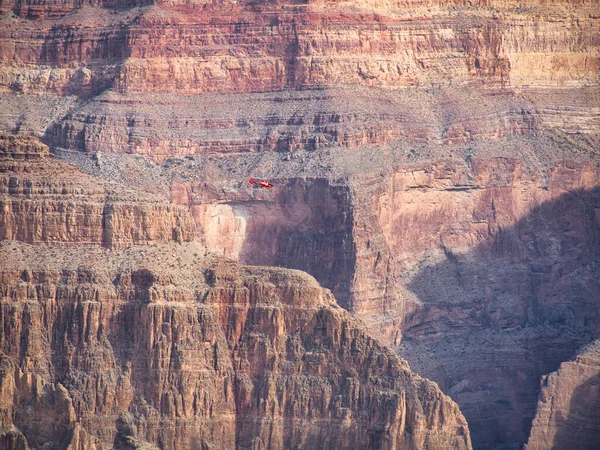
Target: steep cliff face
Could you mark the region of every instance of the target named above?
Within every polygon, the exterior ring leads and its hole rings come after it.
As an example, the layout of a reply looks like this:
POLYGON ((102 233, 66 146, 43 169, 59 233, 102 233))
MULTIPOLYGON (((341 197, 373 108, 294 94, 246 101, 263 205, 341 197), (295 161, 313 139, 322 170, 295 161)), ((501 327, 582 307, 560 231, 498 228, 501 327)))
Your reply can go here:
POLYGON ((47 90, 49 80, 57 92, 79 88, 111 72, 111 85, 123 92, 257 92, 290 88, 352 83, 376 86, 406 86, 435 83, 447 84, 449 80, 519 86, 554 86, 595 84, 598 73, 598 20, 593 2, 527 3, 494 2, 477 7, 467 2, 445 3, 415 2, 410 9, 399 2, 350 3, 346 2, 158 2, 129 1, 116 10, 113 2, 20 2, 12 8, 18 15, 38 19, 37 23, 6 17, 4 59, 10 65, 3 70, 3 86, 24 90, 47 90), (15 41, 9 37, 17 29, 25 39, 15 41), (33 63, 42 66, 33 70, 25 65, 33 63))
POLYGON ((0 136, 0 239, 9 239, 44 245, 96 244, 109 248, 125 247, 129 245, 176 240, 189 241, 194 237, 195 226, 187 211, 170 204, 163 200, 146 195, 117 184, 95 179, 66 164, 56 161, 49 157, 47 147, 34 138, 9 136, 0 136))
MULTIPOLYGON (((533 152, 528 156, 524 151, 522 158, 506 157, 487 158, 468 155, 465 161, 440 160, 433 163, 413 164, 395 172, 370 195, 371 203, 363 202, 364 222, 370 224, 369 236, 377 235, 383 238, 393 261, 383 263, 393 265, 397 282, 407 286, 421 265, 431 266, 444 261, 454 261, 462 255, 473 251, 479 246, 497 258, 544 259, 543 250, 538 248, 535 254, 526 256, 532 244, 528 241, 542 238, 542 230, 535 230, 533 221, 548 220, 548 239, 560 240, 560 233, 573 232, 582 239, 580 250, 595 248, 597 224, 593 214, 597 206, 597 190, 600 167, 595 161, 582 162, 558 160, 548 162, 545 169, 535 168, 527 158, 537 156, 533 152), (583 211, 569 209, 564 204, 565 192, 580 193, 585 199, 583 211), (545 204, 554 205, 557 211, 564 209, 570 220, 563 228, 554 224, 545 204)), ((360 197, 364 185, 373 185, 372 178, 359 179, 356 188, 360 197)), ((366 241, 356 245, 364 251, 368 250, 366 241)))
MULTIPOLYGON (((0 138, 0 162, 5 185, 0 256, 0 444, 9 450, 44 448, 83 450, 150 448, 173 449, 202 448, 342 448, 419 449, 472 448, 467 423, 456 405, 432 383, 411 373, 407 363, 371 336, 365 326, 336 304, 332 294, 303 272, 274 268, 243 267, 228 261, 197 242, 184 242, 194 237, 193 220, 184 209, 113 183, 94 178, 50 157, 47 147, 32 137, 4 136, 0 138)), ((290 183, 288 195, 319 209, 289 209, 310 219, 307 230, 329 220, 323 215, 348 192, 316 182, 312 192, 308 181, 290 183), (322 203, 315 197, 323 188, 332 190, 330 201, 322 203)), ((212 215, 188 205, 199 221, 212 215)), ((192 183, 180 187, 190 188, 189 199, 203 192, 192 183)), ((211 244, 209 220, 201 235, 211 244)), ((273 233, 274 222, 264 232, 273 233)), ((307 253, 317 250, 316 241, 307 253)))
MULTIPOLYGON (((458 402, 471 426, 474 441, 481 449, 500 444, 517 447, 526 442, 536 406, 540 377, 556 369, 561 362, 570 358, 581 345, 593 339, 598 318, 598 222, 600 165, 583 147, 566 147, 552 139, 520 137, 495 146, 489 143, 440 147, 449 157, 432 161, 426 153, 432 146, 413 147, 413 151, 382 145, 377 153, 341 151, 252 156, 184 158, 153 166, 170 174, 173 202, 190 208, 203 243, 222 254, 253 264, 270 264, 305 269, 335 293, 341 304, 363 320, 377 336, 396 346, 421 374, 434 380, 458 402), (273 190, 255 189, 247 184, 247 176, 262 171, 279 174, 273 190)), ((141 159, 115 157, 106 157, 106 166, 130 166, 141 159)))
MULTIPOLYGON (((358 146, 400 139, 467 141, 474 137, 495 137, 532 132, 539 117, 556 117, 556 102, 533 103, 513 94, 512 88, 566 89, 597 85, 599 21, 592 2, 528 3, 494 2, 478 5, 471 2, 440 3, 432 2, 363 2, 359 5, 348 2, 128 2, 120 9, 107 2, 18 2, 17 17, 6 14, 0 33, 0 88, 4 93, 72 95, 92 101, 55 116, 56 122, 42 125, 49 144, 69 149, 90 151, 135 152, 163 160, 171 156, 215 152, 311 149, 326 145, 358 146), (48 9, 47 19, 27 20, 26 8, 48 9), (304 90, 305 94, 264 95, 265 91, 304 90), (465 114, 483 102, 488 106, 472 118, 465 114), (495 96, 480 101, 477 94, 480 89, 495 96), (55 18, 54 9, 74 11, 55 18), (446 86, 452 86, 445 95, 437 95, 446 86), (209 93, 237 95, 222 98, 209 93), (326 88, 334 92, 311 91, 326 88)), ((560 117, 577 116, 579 122, 597 121, 598 110, 581 101, 573 108, 559 110, 560 117)), ((7 130, 18 130, 28 127, 28 116, 17 110, 4 119, 7 130)), ((9 108, 15 96, 4 96, 9 108)))
POLYGON ((574 360, 562 363, 559 370, 550 374, 542 379, 542 387, 536 415, 526 449, 545 449, 558 448, 591 449, 596 447, 600 441, 600 430, 598 412, 600 376, 600 343, 596 341, 578 354, 574 360))
POLYGON ((242 267, 219 259, 196 244, 137 247, 111 252, 97 248, 75 249, 38 248, 8 240, 1 243, 2 314, 2 417, 3 439, 18 449, 26 439, 31 449, 48 442, 55 448, 133 448, 144 443, 167 449, 200 448, 377 448, 470 449, 468 428, 456 405, 430 382, 411 374, 406 363, 368 335, 366 328, 335 304, 333 297, 306 274, 292 270, 242 267))
MULTIPOLYGON (((574 190, 535 207, 512 226, 473 231, 489 235, 477 247, 467 249, 451 239, 456 230, 446 229, 453 221, 445 221, 444 227, 450 236, 446 240, 443 232, 436 251, 423 252, 419 263, 400 275, 411 294, 404 297, 405 312, 402 328, 404 340, 399 352, 410 361, 418 372, 433 379, 458 402, 472 426, 474 439, 481 445, 490 446, 497 441, 519 444, 526 440, 535 410, 539 378, 573 355, 579 347, 593 339, 597 330, 600 287, 597 281, 600 227, 597 216, 600 205, 600 196, 596 188, 574 190)), ((494 210, 503 197, 495 195, 488 205, 489 218, 493 220, 494 210)), ((480 204, 473 218, 483 222, 486 209, 480 204)), ((462 240, 466 230, 458 228, 458 240, 462 240)))
POLYGON ((276 182, 277 186, 270 192, 247 188, 225 191, 204 182, 176 180, 172 186, 172 202, 189 207, 192 216, 198 225, 197 230, 201 240, 206 246, 227 257, 251 264, 262 265, 273 265, 311 271, 320 282, 330 288, 340 304, 349 310, 350 289, 354 264, 352 230, 351 192, 345 183, 338 184, 322 178, 294 178, 276 182))
MULTIPOLYGON (((399 352, 458 401, 472 425, 476 447, 519 446, 526 442, 539 391, 539 377, 553 371, 582 345, 597 337, 598 261, 598 157, 600 121, 598 81, 600 23, 595 0, 547 1, 258 1, 86 1, 3 1, 0 34, 0 129, 40 136, 60 158, 96 175, 166 197, 189 211, 201 241, 217 253, 251 264, 270 264, 306 270, 336 295, 341 305, 365 321, 374 334, 397 346, 399 352), (272 178, 276 187, 268 192, 247 186, 248 175, 272 178)), ((81 179, 85 199, 76 199, 77 219, 62 213, 71 191, 49 199, 46 186, 62 191, 64 182, 35 181, 34 172, 46 179, 60 163, 32 158, 6 167, 5 236, 36 244, 85 242, 118 248, 137 243, 188 239, 192 234, 189 217, 173 206, 146 195, 134 208, 130 200, 108 201, 112 186, 81 179), (34 205, 11 182, 32 183, 51 210, 34 205), (30 231, 24 217, 38 222, 30 231)), ((135 445, 137 425, 124 415, 119 424, 118 446, 135 445)), ((19 434, 4 437, 19 443, 19 434)), ((75 430, 78 422, 64 419, 75 430)), ((83 177, 72 170, 67 177, 83 177)))

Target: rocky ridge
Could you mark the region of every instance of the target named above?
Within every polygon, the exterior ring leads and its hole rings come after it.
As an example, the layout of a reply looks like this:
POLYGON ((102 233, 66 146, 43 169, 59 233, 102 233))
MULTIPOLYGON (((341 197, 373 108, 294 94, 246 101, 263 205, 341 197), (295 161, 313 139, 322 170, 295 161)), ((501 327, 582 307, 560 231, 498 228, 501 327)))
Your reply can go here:
POLYGON ((334 303, 333 297, 305 273, 283 269, 242 267, 215 257, 197 244, 163 244, 112 251, 96 248, 39 248, 4 240, 1 251, 5 256, 2 271, 2 426, 3 438, 19 450, 26 439, 31 449, 48 442, 55 448, 135 448, 145 442, 165 449, 202 448, 299 448, 304 446, 324 448, 470 448, 468 428, 456 405, 430 382, 411 374, 407 365, 391 350, 371 338, 363 325, 334 303))

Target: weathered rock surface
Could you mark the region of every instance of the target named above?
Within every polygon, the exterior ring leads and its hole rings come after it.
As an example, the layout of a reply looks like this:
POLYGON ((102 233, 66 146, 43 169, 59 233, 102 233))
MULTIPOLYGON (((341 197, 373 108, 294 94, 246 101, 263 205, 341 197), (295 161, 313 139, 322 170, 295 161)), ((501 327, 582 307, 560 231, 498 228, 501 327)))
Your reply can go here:
MULTIPOLYGON (((126 199, 118 212, 105 211, 107 193, 116 185, 99 184, 76 201, 79 217, 116 216, 123 225, 104 240, 106 224, 62 217, 55 205, 49 214, 31 213, 22 192, 2 196, 10 202, 4 220, 11 237, 38 244, 87 242, 117 248, 139 243, 181 240, 190 218, 152 195, 162 196, 189 210, 202 243, 219 253, 244 262, 304 269, 334 293, 340 304, 365 320, 373 333, 396 345, 422 375, 431 377, 459 402, 472 426, 476 447, 519 447, 526 442, 539 390, 539 377, 555 370, 583 344, 597 338, 598 261, 598 149, 600 145, 599 51, 600 19, 596 0, 547 1, 290 1, 49 1, 25 0, 0 3, 0 129, 40 136, 62 160, 77 164, 86 172, 152 193, 136 211, 126 199), (247 187, 250 174, 272 178, 276 187, 268 192, 247 187), (30 231, 25 224, 26 217, 37 222, 30 231)), ((46 186, 23 168, 46 179, 59 163, 46 158, 41 162, 23 160, 2 169, 9 178, 46 186)), ((122 416, 116 446, 145 445, 128 417, 122 416)), ((44 186, 45 204, 68 201, 72 192, 50 199, 44 186)), ((23 439, 14 433, 5 437, 15 443, 23 439)))
MULTIPOLYGON (((414 89, 391 91, 377 88, 337 87, 319 90, 229 95, 203 94, 194 95, 148 94, 127 95, 111 93, 104 94, 74 111, 45 132, 47 142, 60 148, 90 152, 135 153, 160 161, 173 157, 219 153, 228 154, 269 151, 283 152, 312 151, 333 147, 356 148, 367 145, 380 145, 399 140, 415 143, 459 143, 537 134, 546 126, 545 118, 530 101, 512 93, 501 95, 456 88, 425 92, 414 89), (469 107, 460 106, 466 101, 469 107)), ((565 121, 568 114, 581 116, 577 131, 588 132, 598 120, 600 114, 575 99, 573 109, 561 115, 565 121)), ((554 128, 564 128, 563 124, 553 123, 554 128)))
POLYGON ((5 14, 1 56, 4 63, 0 83, 4 88, 19 91, 90 92, 105 84, 125 92, 255 92, 346 83, 380 86, 405 86, 457 82, 480 82, 504 86, 578 86, 598 83, 598 18, 595 2, 566 1, 554 3, 531 1, 517 5, 510 2, 486 2, 480 5, 462 1, 449 4, 445 2, 361 2, 237 2, 129 1, 114 10, 115 2, 19 2, 12 4, 3 2, 2 8, 18 15, 5 14))
POLYGON ((139 153, 163 162, 168 157, 218 152, 313 150, 333 145, 351 147, 409 139, 418 142, 461 142, 535 133, 546 126, 578 133, 597 129, 600 112, 589 96, 597 97, 600 24, 594 2, 527 3, 497 2, 360 2, 221 2, 131 1, 114 8, 114 1, 71 2, 3 2, 6 13, 0 29, 0 89, 4 94, 0 100, 6 112, 0 123, 6 131, 46 133, 47 144, 79 151, 139 153), (37 107, 23 115, 22 104, 43 103, 55 120, 49 122, 35 118, 37 107), (68 96, 72 100, 55 103, 36 94, 68 96), (560 102, 546 94, 555 90, 560 102), (572 94, 575 88, 585 89, 583 94, 572 94), (72 98, 92 100, 81 104, 72 98))
POLYGON ((441 161, 402 169, 390 176, 387 183, 377 183, 377 176, 364 177, 356 190, 375 200, 355 202, 363 207, 355 210, 356 271, 354 275, 353 309, 375 330, 400 344, 398 349, 417 372, 434 380, 457 401, 470 424, 474 443, 482 449, 501 443, 518 449, 528 438, 528 429, 535 412, 539 377, 557 368, 561 362, 572 357, 579 347, 593 339, 597 332, 600 291, 599 277, 600 225, 597 214, 600 207, 598 163, 554 162, 543 171, 531 170, 532 166, 512 158, 480 159, 474 156, 465 165, 441 161))
POLYGON ((93 244, 111 248, 116 248, 136 244, 170 241, 188 241, 194 238, 195 226, 188 212, 163 200, 124 187, 120 185, 93 178, 67 164, 56 161, 49 157, 47 147, 34 138, 9 136, 0 136, 0 239, 10 239, 43 245, 93 244))
POLYGON ((474 430, 474 439, 488 447, 499 441, 519 445, 527 438, 529 425, 535 413, 537 385, 541 376, 557 368, 561 361, 571 358, 577 349, 597 336, 598 302, 600 292, 598 259, 600 228, 597 217, 600 196, 597 188, 574 191, 542 204, 511 227, 501 229, 487 242, 466 253, 444 246, 438 255, 430 254, 428 261, 423 261, 407 287, 416 295, 415 311, 405 317, 401 354, 410 360, 418 372, 433 379, 458 402, 474 430))
MULTIPOLYGON (((484 143, 438 148, 449 156, 432 161, 426 152, 437 150, 429 146, 407 148, 381 145, 375 153, 335 150, 313 153, 299 151, 292 155, 185 158, 150 167, 170 174, 172 201, 189 208, 198 226, 199 239, 219 253, 252 264, 273 264, 306 270, 334 292, 340 304, 361 318, 378 337, 397 345, 400 352, 423 375, 433 379, 458 402, 471 425, 475 442, 483 449, 499 443, 515 448, 526 442, 536 406, 540 377, 554 369, 594 336, 600 291, 598 265, 598 223, 600 167, 593 154, 580 147, 567 147, 552 139, 520 137, 496 144, 484 143), (262 170, 279 175, 272 190, 252 189, 246 177, 262 170)), ((106 156, 105 168, 91 168, 101 175, 110 167, 148 167, 139 158, 125 159, 106 156)))
POLYGON ((13 241, 0 242, 1 264, 1 411, 3 439, 16 449, 26 440, 32 449, 48 442, 54 448, 133 448, 144 443, 166 449, 201 448, 371 448, 470 449, 469 429, 457 406, 432 383, 410 373, 408 365, 392 351, 371 338, 364 326, 336 304, 332 296, 305 273, 283 269, 242 267, 219 259, 196 244, 167 244, 116 251, 94 248, 40 248, 13 241))
POLYGON ((585 449, 597 448, 600 437, 600 419, 598 407, 600 403, 600 341, 595 341, 578 354, 574 360, 562 363, 559 370, 544 377, 542 381, 542 387, 536 415, 528 442, 525 448, 529 450, 560 448, 585 449))

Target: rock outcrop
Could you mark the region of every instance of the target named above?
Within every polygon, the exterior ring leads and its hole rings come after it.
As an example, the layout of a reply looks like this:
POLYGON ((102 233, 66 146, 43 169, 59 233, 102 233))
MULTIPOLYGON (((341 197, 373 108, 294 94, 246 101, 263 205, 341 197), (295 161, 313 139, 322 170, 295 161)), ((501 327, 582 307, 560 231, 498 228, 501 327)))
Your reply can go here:
POLYGON ((363 324, 337 305, 332 294, 303 272, 277 268, 244 267, 221 257, 197 242, 189 242, 194 236, 194 221, 185 209, 113 183, 97 179, 51 157, 46 146, 30 136, 1 136, 0 141, 0 166, 4 181, 0 252, 0 444, 8 450, 23 450, 47 447, 66 450, 222 448, 281 449, 296 448, 471 449, 469 428, 457 405, 431 382, 411 373, 408 364, 390 348, 375 340, 363 324))
POLYGON ((99 248, 40 248, 13 241, 1 242, 1 270, 1 403, 3 438, 14 449, 50 444, 53 448, 135 448, 152 445, 165 449, 204 448, 295 448, 470 449, 469 429, 457 406, 431 382, 410 373, 408 365, 391 350, 372 338, 365 327, 336 304, 332 296, 305 273, 285 269, 244 267, 218 259, 197 244, 161 244, 110 251, 99 248))
POLYGON ((600 420, 598 406, 600 402, 600 341, 595 341, 578 354, 574 360, 562 363, 559 370, 548 375, 543 378, 541 392, 536 415, 532 427, 526 450, 537 450, 557 448, 588 449, 596 448, 600 439, 600 420))
POLYGON ((194 238, 195 226, 187 211, 170 204, 164 200, 129 189, 121 185, 93 178, 66 164, 49 157, 48 148, 36 139, 29 137, 0 136, 0 239, 9 239, 42 245, 53 245, 90 244, 113 248, 123 247, 134 244, 171 241, 189 241, 194 238))

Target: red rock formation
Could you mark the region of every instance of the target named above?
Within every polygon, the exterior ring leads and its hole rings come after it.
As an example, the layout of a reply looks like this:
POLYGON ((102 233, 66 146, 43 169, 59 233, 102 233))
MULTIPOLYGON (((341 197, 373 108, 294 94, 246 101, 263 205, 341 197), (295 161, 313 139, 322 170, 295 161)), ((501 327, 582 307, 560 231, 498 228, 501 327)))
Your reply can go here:
POLYGON ((543 378, 541 392, 536 415, 528 442, 525 448, 529 450, 559 448, 586 449, 592 449, 597 447, 600 440, 600 420, 598 413, 600 374, 600 341, 595 342, 580 352, 574 360, 562 363, 559 370, 548 375, 543 378))
MULTIPOLYGON (((600 174, 597 161, 548 161, 545 169, 528 164, 543 155, 523 145, 523 141, 513 141, 522 150, 521 159, 507 156, 499 158, 465 155, 463 159, 405 163, 390 174, 385 168, 378 173, 353 176, 349 185, 314 180, 277 179, 272 193, 234 184, 214 184, 189 180, 186 174, 195 170, 181 162, 171 169, 183 179, 173 184, 173 201, 189 205, 205 243, 225 254, 252 264, 274 264, 305 269, 334 291, 341 304, 363 319, 374 333, 389 342, 402 343, 398 350, 423 374, 433 379, 457 400, 472 425, 477 444, 483 447, 499 442, 519 444, 527 440, 529 422, 534 416, 539 378, 555 368, 591 337, 597 318, 599 288, 593 262, 598 253, 596 210, 600 208, 597 186, 600 174)), ((275 171, 295 161, 274 161, 275 171)), ((546 158, 554 144, 548 143, 546 158)), ((217 173, 211 180, 222 179, 217 173)))
POLYGON ((44 245, 94 244, 110 248, 117 248, 135 244, 176 240, 189 242, 194 236, 194 225, 187 212, 164 201, 123 187, 117 184, 98 180, 84 174, 68 165, 48 158, 48 148, 33 138, 0 136, 0 239, 10 239, 44 245))
POLYGON ((199 3, 130 1, 126 3, 127 10, 110 10, 115 2, 20 2, 11 9, 20 16, 39 19, 35 25, 23 20, 7 21, 3 59, 11 64, 3 70, 2 84, 13 89, 71 91, 85 86, 93 79, 113 80, 121 92, 253 92, 293 87, 310 87, 343 83, 356 83, 374 86, 406 86, 435 83, 445 84, 450 80, 491 82, 495 84, 555 86, 596 83, 597 70, 598 24, 593 2, 565 2, 551 5, 531 2, 528 10, 519 9, 509 2, 493 2, 490 8, 476 8, 459 1, 455 5, 414 3, 410 10, 404 5, 381 2, 351 5, 347 2, 308 2, 297 4, 242 2, 199 3), (58 28, 48 19, 75 11, 59 19, 58 28), (16 42, 9 37, 17 30, 24 38, 16 42), (28 62, 47 66, 34 69, 24 67, 28 62), (134 8, 152 2, 152 7, 134 8))
POLYGON ((111 252, 96 248, 76 249, 37 248, 4 240, 0 250, 3 255, 1 273, 2 428, 6 430, 1 439, 19 449, 25 438, 32 448, 47 442, 55 448, 133 448, 146 442, 168 450, 208 446, 214 448, 381 448, 470 449, 468 428, 456 405, 430 382, 411 374, 406 363, 371 337, 364 326, 335 304, 333 297, 305 273, 281 269, 247 268, 218 260, 196 244, 137 247, 111 252))
POLYGON ((471 449, 468 427, 457 406, 432 383, 410 373, 408 364, 369 335, 365 327, 336 304, 332 294, 303 272, 272 268, 246 268, 223 260, 196 243, 183 243, 193 231, 191 218, 179 207, 164 204, 107 181, 99 181, 49 157, 47 148, 34 138, 7 136, 0 138, 5 190, 1 228, 6 234, 0 247, 0 443, 9 450, 43 447, 90 450, 108 447, 181 449, 188 448, 370 448, 471 449), (177 219, 182 223, 179 239, 162 233, 162 224, 177 219), (181 243, 165 244, 171 237, 181 243), (120 240, 105 240, 112 233, 120 240), (67 207, 74 213, 60 214, 67 207), (155 245, 131 246, 141 242, 155 245))
MULTIPOLYGON (((127 1, 119 9, 114 1, 29 1, 4 1, 0 32, 0 129, 41 135, 50 146, 111 156, 81 165, 87 170, 155 192, 171 192, 172 201, 189 208, 204 242, 215 250, 248 263, 275 264, 307 270, 339 297, 340 303, 367 321, 377 335, 398 344, 422 374, 432 377, 461 403, 474 428, 478 446, 525 443, 535 406, 539 376, 553 370, 592 336, 594 304, 598 278, 590 261, 597 257, 594 215, 598 175, 598 17, 596 1, 407 1, 369 0, 362 2, 334 1, 127 1), (245 189, 248 174, 266 167, 249 152, 293 152, 270 157, 276 187, 270 194, 245 189), (547 201, 561 214, 558 224, 542 205, 547 201), (165 167, 127 157, 122 153, 143 155, 165 167), (574 323, 570 330, 559 323, 563 316, 574 323), (209 161, 207 153, 228 157, 209 161)), ((109 247, 172 239, 178 210, 167 204, 135 213, 126 201, 121 210, 104 214, 120 220, 71 230, 57 208, 41 215, 25 209, 5 209, 12 236, 42 245, 50 240, 11 220, 15 217, 36 219, 56 243, 88 241, 109 247), (146 234, 153 211, 162 218, 150 237, 146 234), (102 230, 115 228, 111 239, 104 239, 102 230)), ((137 445, 132 420, 122 417, 118 445, 137 445)), ((104 211, 81 202, 79 207, 97 218, 104 211)), ((96 205, 110 204, 100 186, 96 205)), ((43 165, 30 161, 24 165, 43 174, 43 165)), ((9 202, 24 208, 23 192, 9 202)), ((63 159, 76 161, 69 152, 63 159)))

